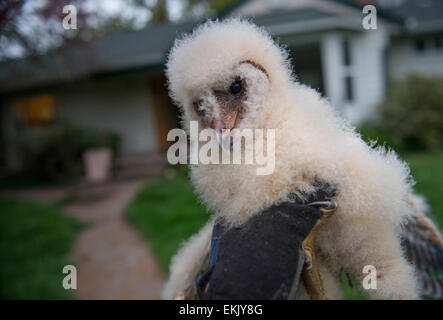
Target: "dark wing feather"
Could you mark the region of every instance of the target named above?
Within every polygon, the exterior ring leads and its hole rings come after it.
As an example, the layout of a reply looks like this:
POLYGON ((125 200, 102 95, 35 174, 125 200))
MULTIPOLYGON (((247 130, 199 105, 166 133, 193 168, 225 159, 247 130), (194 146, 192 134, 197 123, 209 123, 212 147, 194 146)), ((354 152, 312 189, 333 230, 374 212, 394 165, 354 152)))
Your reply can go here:
POLYGON ((438 230, 434 223, 428 218, 424 214, 415 203, 411 199, 411 204, 414 210, 415 214, 409 218, 403 229, 402 236, 402 245, 404 249, 406 257, 416 266, 416 270, 422 286, 422 295, 435 298, 443 298, 443 244, 438 230))

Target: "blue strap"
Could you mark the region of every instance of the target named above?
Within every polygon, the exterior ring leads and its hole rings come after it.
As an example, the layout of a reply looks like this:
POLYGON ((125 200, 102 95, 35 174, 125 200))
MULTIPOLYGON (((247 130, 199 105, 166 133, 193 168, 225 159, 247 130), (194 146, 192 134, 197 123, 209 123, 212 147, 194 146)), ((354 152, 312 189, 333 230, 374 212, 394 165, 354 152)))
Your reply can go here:
POLYGON ((216 236, 216 234, 219 228, 219 223, 216 221, 213 228, 211 239, 210 258, 209 263, 209 267, 210 269, 215 265, 218 251, 218 239, 216 236))

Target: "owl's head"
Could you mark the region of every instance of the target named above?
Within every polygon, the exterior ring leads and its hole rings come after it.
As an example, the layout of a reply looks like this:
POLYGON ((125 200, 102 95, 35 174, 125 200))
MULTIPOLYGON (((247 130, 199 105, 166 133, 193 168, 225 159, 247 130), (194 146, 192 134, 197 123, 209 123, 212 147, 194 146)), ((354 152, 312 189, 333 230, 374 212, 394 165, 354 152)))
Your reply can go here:
POLYGON ((186 36, 176 41, 168 57, 166 74, 169 82, 169 89, 171 97, 183 110, 184 125, 186 129, 190 120, 197 120, 201 129, 208 128, 219 129, 248 128, 256 128, 262 126, 263 109, 269 106, 268 102, 271 96, 276 95, 292 80, 292 74, 286 51, 276 45, 267 32, 248 22, 237 19, 232 19, 219 22, 208 22, 195 29, 192 34, 186 36))

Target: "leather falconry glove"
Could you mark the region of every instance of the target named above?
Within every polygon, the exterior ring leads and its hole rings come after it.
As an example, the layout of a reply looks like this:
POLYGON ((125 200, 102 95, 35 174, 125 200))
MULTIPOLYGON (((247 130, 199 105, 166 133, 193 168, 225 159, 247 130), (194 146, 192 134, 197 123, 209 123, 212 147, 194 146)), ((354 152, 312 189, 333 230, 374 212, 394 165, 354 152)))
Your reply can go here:
POLYGON ((315 234, 327 218, 333 213, 337 206, 335 202, 330 201, 336 190, 328 184, 323 184, 317 193, 310 195, 307 200, 296 200, 274 205, 255 216, 239 227, 233 228, 227 228, 221 219, 216 220, 213 230, 210 253, 196 282, 196 288, 187 292, 196 292, 196 297, 188 295, 184 298, 217 299, 295 299, 297 291, 302 280, 311 299, 324 299, 323 284, 315 261, 314 246, 315 234))

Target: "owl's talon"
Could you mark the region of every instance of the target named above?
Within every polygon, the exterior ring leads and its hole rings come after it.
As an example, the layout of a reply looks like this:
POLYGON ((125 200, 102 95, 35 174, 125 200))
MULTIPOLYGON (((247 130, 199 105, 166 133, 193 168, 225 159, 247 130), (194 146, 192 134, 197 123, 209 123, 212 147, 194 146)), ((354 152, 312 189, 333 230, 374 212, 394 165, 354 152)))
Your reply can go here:
POLYGON ((328 216, 332 215, 335 210, 337 209, 338 205, 339 204, 335 201, 331 201, 333 200, 329 201, 315 201, 308 204, 306 205, 311 206, 313 206, 319 208, 323 214, 323 216, 328 216))
POLYGON ((322 213, 322 217, 318 221, 310 233, 303 242, 302 245, 305 255, 305 262, 304 269, 302 274, 306 288, 311 299, 318 300, 324 299, 324 293, 323 284, 318 267, 315 262, 314 242, 316 233, 325 220, 332 215, 337 208, 337 203, 334 201, 315 201, 306 205, 317 207, 322 213))
POLYGON ((312 268, 312 262, 311 258, 309 258, 306 251, 305 252, 305 257, 304 268, 307 270, 311 270, 312 268))
POLYGON ((173 300, 185 300, 186 295, 185 294, 182 290, 181 292, 177 293, 173 298, 173 300))

